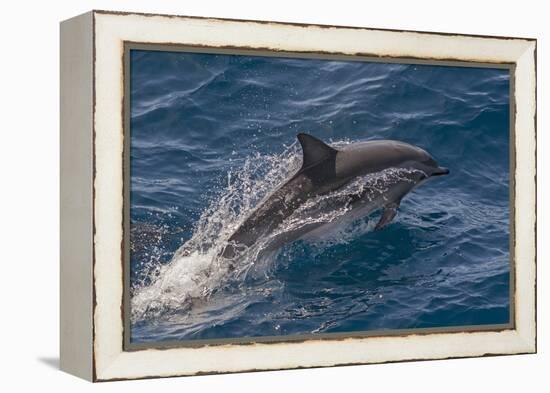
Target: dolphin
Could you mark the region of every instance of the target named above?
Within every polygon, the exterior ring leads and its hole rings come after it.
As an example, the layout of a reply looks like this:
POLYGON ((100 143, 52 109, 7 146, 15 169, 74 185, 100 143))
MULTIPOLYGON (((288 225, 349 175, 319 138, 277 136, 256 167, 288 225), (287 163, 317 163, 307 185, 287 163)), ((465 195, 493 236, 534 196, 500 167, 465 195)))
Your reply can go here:
MULTIPOLYGON (((377 187, 367 187, 349 194, 343 193, 343 197, 335 198, 327 208, 337 208, 339 204, 346 204, 348 208, 347 219, 352 220, 369 214, 375 210, 383 209, 375 230, 381 229, 390 223, 396 215, 401 201, 414 188, 428 179, 438 176, 449 174, 449 169, 439 166, 429 153, 417 146, 394 140, 376 140, 353 143, 337 149, 308 134, 300 133, 297 137, 303 152, 302 166, 292 177, 261 202, 258 206, 232 234, 228 240, 221 254, 224 258, 231 259, 252 246, 261 238, 276 230, 281 224, 309 200, 344 188, 355 180, 368 175, 391 170, 402 172, 397 176, 390 176, 386 179, 381 178, 382 185, 377 187)), ((325 223, 314 222, 289 232, 280 234, 268 247, 277 248, 286 243, 296 240, 317 229, 325 223)))

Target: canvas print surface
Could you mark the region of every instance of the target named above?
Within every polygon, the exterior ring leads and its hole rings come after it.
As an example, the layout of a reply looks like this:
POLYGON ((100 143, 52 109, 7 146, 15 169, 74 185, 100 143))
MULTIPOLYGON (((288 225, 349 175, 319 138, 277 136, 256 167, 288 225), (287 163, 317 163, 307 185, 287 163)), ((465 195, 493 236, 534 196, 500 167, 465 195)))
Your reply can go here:
POLYGON ((184 342, 198 340, 395 331, 402 329, 449 328, 509 324, 511 317, 510 290, 510 69, 343 60, 133 49, 129 51, 130 257, 129 263, 130 343, 184 342))

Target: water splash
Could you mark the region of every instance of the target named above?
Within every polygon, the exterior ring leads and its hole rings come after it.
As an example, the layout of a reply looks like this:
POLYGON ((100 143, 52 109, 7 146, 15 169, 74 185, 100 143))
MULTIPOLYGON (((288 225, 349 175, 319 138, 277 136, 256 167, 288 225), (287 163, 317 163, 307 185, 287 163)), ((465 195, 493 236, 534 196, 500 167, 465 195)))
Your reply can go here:
MULTIPOLYGON (((188 308, 191 299, 209 296, 220 287, 220 283, 229 275, 227 261, 217 257, 232 234, 244 221, 255 207, 299 168, 301 161, 297 143, 287 147, 283 153, 275 155, 262 155, 258 153, 246 160, 242 167, 227 174, 227 185, 213 200, 203 212, 194 227, 192 237, 176 251, 168 264, 162 265, 155 258, 142 270, 146 272, 132 289, 131 310, 132 321, 155 317, 166 311, 188 308)), ((237 268, 237 273, 243 270, 237 268)))
MULTIPOLYGON (((265 252, 281 239, 295 233, 299 233, 323 226, 323 233, 330 235, 316 240, 319 245, 328 245, 341 242, 347 242, 358 234, 372 229, 374 225, 366 220, 357 225, 349 226, 352 220, 332 231, 324 231, 326 224, 339 222, 352 211, 354 201, 362 200, 370 203, 365 214, 383 205, 385 201, 385 195, 391 187, 399 182, 416 182, 420 171, 392 168, 359 178, 342 188, 330 193, 311 198, 301 206, 274 231, 261 239, 249 248, 244 249, 230 262, 220 256, 230 237, 255 209, 259 206, 301 166, 300 148, 294 143, 279 155, 262 155, 258 153, 246 160, 242 168, 229 172, 227 176, 227 185, 203 212, 194 227, 192 237, 176 251, 168 264, 160 264, 158 259, 152 259, 145 269, 145 275, 132 287, 131 316, 133 322, 158 316, 172 311, 183 312, 190 309, 196 299, 208 299, 211 295, 227 286, 244 281, 251 272, 266 274, 273 259, 271 254, 265 252)), ((333 144, 340 147, 349 143, 344 141, 333 144)))

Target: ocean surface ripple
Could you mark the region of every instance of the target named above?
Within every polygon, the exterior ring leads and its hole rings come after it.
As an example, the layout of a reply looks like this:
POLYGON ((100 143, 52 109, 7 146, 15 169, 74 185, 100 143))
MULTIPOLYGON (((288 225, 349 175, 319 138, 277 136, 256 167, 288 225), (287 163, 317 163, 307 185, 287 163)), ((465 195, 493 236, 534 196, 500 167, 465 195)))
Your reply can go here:
MULTIPOLYGON (((185 53, 132 50, 131 55, 131 245, 131 342, 150 342, 475 325, 507 323, 510 315, 509 212, 509 71, 499 69, 185 53), (430 152, 440 164, 451 169, 451 174, 426 183, 405 197, 394 221, 381 231, 373 231, 379 213, 284 246, 278 252, 260 256, 261 244, 231 270, 215 256, 232 232, 263 199, 301 166, 301 151, 295 135, 304 131, 337 146, 372 139, 394 139, 420 146, 430 152)), ((314 209, 324 202, 320 198, 284 223, 283 231, 314 219, 329 222, 344 212, 345 206, 328 216, 314 209)), ((358 179, 351 187, 373 186, 379 178, 358 179)), ((391 173, 381 173, 376 176, 396 176, 391 173)))

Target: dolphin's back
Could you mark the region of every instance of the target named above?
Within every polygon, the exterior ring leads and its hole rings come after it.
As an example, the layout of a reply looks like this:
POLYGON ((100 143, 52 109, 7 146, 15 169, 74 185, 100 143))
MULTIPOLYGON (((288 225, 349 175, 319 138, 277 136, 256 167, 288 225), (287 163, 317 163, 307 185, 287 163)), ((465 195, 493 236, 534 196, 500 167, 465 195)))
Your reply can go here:
POLYGON ((362 175, 377 172, 392 167, 396 168, 409 166, 413 163, 429 163, 432 158, 427 152, 420 148, 403 142, 388 140, 378 140, 356 143, 340 150, 336 156, 335 172, 337 176, 345 177, 362 175))

